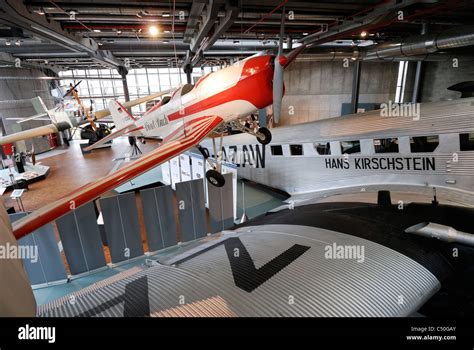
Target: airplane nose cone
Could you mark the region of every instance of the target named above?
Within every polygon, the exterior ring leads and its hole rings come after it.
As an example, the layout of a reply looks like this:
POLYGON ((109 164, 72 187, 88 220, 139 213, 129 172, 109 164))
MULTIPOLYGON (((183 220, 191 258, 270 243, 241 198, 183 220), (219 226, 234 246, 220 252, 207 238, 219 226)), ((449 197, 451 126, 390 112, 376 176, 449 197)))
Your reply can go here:
POLYGON ((281 66, 285 66, 285 65, 287 62, 287 58, 285 56, 281 55, 278 58, 279 62, 281 66))

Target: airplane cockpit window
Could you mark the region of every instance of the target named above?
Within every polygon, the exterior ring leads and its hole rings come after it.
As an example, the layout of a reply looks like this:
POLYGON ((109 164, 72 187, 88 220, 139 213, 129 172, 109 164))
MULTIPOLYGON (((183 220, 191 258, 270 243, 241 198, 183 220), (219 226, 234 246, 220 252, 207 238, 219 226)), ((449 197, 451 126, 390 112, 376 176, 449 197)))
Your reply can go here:
POLYGON ((434 135, 430 136, 424 136, 410 137, 410 149, 412 153, 432 152, 436 149, 439 144, 439 136, 437 135, 434 135))
POLYGON ((464 133, 459 135, 460 141, 460 150, 463 151, 474 151, 474 133, 464 133))
POLYGON ((167 96, 163 97, 161 104, 161 105, 165 105, 167 103, 171 100, 171 96, 167 96))
POLYGON ((281 145, 272 145, 271 148, 271 152, 272 156, 282 156, 283 154, 283 150, 281 145))
POLYGON ((399 151, 398 139, 396 138, 387 138, 383 139, 374 139, 374 145, 375 153, 398 153, 399 151))
POLYGON ((183 85, 183 86, 181 90, 181 96, 183 96, 190 92, 192 89, 193 91, 194 85, 192 84, 187 84, 183 85))
POLYGON ((293 156, 299 156, 303 155, 303 146, 301 145, 290 145, 290 154, 293 156))
POLYGON ((328 142, 315 142, 314 145, 315 149, 319 155, 330 155, 331 153, 330 143, 328 142))
POLYGON ((354 141, 342 141, 340 142, 341 146, 341 153, 344 154, 351 154, 360 153, 361 151, 360 145, 360 141, 356 140, 354 141))

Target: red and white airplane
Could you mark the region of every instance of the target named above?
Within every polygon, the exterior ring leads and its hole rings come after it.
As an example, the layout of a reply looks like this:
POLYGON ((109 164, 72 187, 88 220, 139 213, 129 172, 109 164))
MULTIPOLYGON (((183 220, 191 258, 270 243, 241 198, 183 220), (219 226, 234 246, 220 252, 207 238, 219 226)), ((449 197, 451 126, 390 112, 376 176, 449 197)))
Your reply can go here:
MULTIPOLYGON (((87 202, 152 168, 172 158, 193 147, 198 147, 206 158, 206 154, 199 144, 207 136, 222 136, 230 127, 253 134, 262 145, 271 142, 271 133, 266 127, 255 131, 243 126, 239 120, 273 103, 274 107, 274 119, 278 123, 284 89, 283 84, 283 69, 305 48, 301 45, 287 56, 281 55, 281 48, 278 55, 259 54, 237 62, 230 66, 202 77, 194 86, 188 84, 175 89, 171 96, 165 97, 141 118, 136 120, 118 101, 113 101, 108 105, 115 122, 117 131, 93 145, 90 149, 121 135, 134 136, 160 136, 163 141, 158 148, 126 166, 113 174, 83 186, 60 199, 39 209, 14 223, 13 230, 17 239, 22 237, 87 202)), ((219 170, 219 166, 207 172, 206 177, 214 186, 224 186, 224 179, 219 170)))

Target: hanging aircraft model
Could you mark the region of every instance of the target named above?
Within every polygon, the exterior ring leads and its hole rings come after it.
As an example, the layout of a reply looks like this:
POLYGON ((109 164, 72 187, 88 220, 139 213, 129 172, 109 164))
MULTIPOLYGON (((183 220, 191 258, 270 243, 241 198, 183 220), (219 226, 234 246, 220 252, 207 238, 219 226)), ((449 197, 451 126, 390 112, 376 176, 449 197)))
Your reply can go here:
MULTIPOLYGON (((83 129, 81 136, 90 140, 92 143, 109 134, 104 126, 99 125, 97 126, 95 122, 111 114, 108 109, 92 112, 91 108, 84 106, 75 88, 80 82, 68 90, 63 98, 72 95, 75 101, 65 100, 60 103, 52 109, 48 109, 40 97, 32 99, 33 106, 38 114, 25 118, 18 119, 17 123, 23 123, 32 120, 51 120, 52 124, 42 126, 7 135, 0 137, 0 145, 9 144, 19 141, 25 140, 56 133, 83 125, 90 124, 83 129), (80 115, 85 115, 85 120, 81 117, 77 118, 78 110, 80 115)), ((170 90, 156 93, 149 95, 130 101, 124 103, 125 108, 129 108, 150 101, 170 92, 170 90)))
MULTIPOLYGON (((152 136, 160 136, 163 140, 160 146, 146 155, 108 176, 86 185, 58 200, 45 206, 14 223, 14 233, 16 238, 20 238, 106 192, 193 147, 197 147, 208 160, 208 155, 199 144, 207 136, 222 136, 230 129, 236 129, 254 135, 261 144, 268 144, 271 140, 271 133, 267 128, 261 128, 256 132, 243 126, 239 121, 255 111, 274 103, 274 119, 278 123, 284 89, 283 78, 283 69, 288 66, 306 46, 301 45, 286 56, 282 53, 282 40, 281 38, 278 54, 258 54, 239 61, 230 66, 204 76, 193 86, 188 84, 175 89, 171 96, 165 97, 141 119, 134 118, 126 109, 128 105, 122 105, 115 101, 109 102, 109 109, 116 125, 116 131, 89 148, 90 149, 121 135, 133 136, 137 135, 152 136)), ((206 174, 206 178, 215 186, 223 186, 225 182, 217 163, 206 174)), ((282 16, 281 37, 283 39, 284 16, 282 16)))

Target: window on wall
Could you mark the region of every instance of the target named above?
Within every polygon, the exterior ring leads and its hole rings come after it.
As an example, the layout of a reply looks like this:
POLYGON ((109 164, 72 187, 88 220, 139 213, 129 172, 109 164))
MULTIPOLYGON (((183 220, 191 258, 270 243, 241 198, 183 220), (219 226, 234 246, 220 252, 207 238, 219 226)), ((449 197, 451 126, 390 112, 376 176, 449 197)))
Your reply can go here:
POLYGON ((294 145, 290 145, 290 154, 293 156, 302 156, 303 154, 303 147, 302 145, 292 144, 294 145))
POLYGON ((395 103, 402 103, 404 98, 405 85, 406 81, 407 71, 408 65, 408 61, 400 61, 399 64, 396 92, 395 97, 395 103))
POLYGON ((282 156, 283 154, 283 150, 281 145, 272 145, 270 149, 271 149, 271 152, 272 156, 282 156))
POLYGON ((341 148, 341 153, 344 154, 348 154, 361 153, 360 142, 359 140, 354 140, 356 141, 342 141, 340 142, 341 148))
POLYGON ((415 153, 426 152, 432 152, 436 149, 439 144, 439 136, 435 135, 432 135, 428 136, 424 136, 410 137, 410 146, 411 152, 415 153))
POLYGON ((474 151, 474 133, 464 133, 459 135, 460 141, 460 150, 463 151, 474 151))
POLYGON ((375 153, 398 153, 399 151, 398 139, 396 138, 385 138, 383 139, 375 139, 373 140, 374 144, 375 153))
MULTIPOLYGON (((88 107, 88 101, 93 100, 95 104, 95 110, 107 108, 107 104, 110 99, 115 99, 124 100, 124 91, 120 75, 114 70, 105 69, 99 70, 73 70, 60 73, 61 81, 61 85, 68 85, 83 79, 82 83, 78 87, 78 91, 81 98, 88 107)), ((187 82, 186 75, 180 68, 139 68, 130 70, 127 76, 127 83, 131 100, 136 99, 154 93, 177 87, 187 82)), ((213 69, 209 67, 204 67, 204 69, 198 68, 194 68, 192 74, 192 79, 196 79, 201 76, 206 72, 213 69)), ((136 106, 132 107, 132 113, 138 114, 146 111, 146 104, 141 104, 136 106)))
POLYGON ((314 145, 315 149, 319 155, 330 155, 331 153, 330 143, 328 142, 315 142, 314 145))

